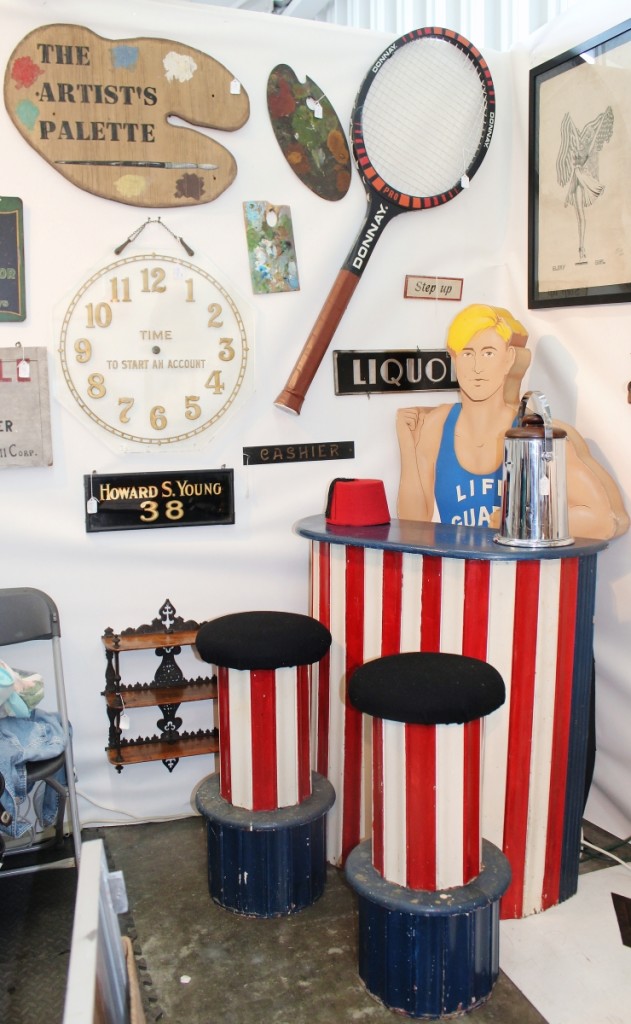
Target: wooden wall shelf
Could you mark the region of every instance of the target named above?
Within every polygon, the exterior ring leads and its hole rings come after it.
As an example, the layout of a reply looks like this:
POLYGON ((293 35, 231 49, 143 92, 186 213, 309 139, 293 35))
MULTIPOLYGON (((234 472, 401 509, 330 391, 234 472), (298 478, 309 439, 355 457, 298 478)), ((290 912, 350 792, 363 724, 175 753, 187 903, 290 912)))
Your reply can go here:
POLYGON ((190 620, 185 622, 178 616, 168 598, 159 610, 159 616, 149 624, 127 629, 118 635, 110 628, 106 629, 102 637, 106 657, 105 688, 102 694, 105 698, 109 724, 108 744, 106 751, 109 760, 120 774, 125 765, 160 760, 171 773, 180 757, 219 752, 219 736, 216 728, 198 730, 194 732, 180 731, 182 720, 176 714, 182 703, 215 700, 217 695, 216 676, 185 679, 176 657, 184 646, 193 646, 200 624, 190 620), (128 652, 155 649, 160 658, 153 680, 147 683, 124 684, 121 680, 119 654, 128 652), (128 739, 122 734, 128 725, 127 711, 144 707, 158 707, 162 715, 157 722, 159 735, 128 739))
POLYGON ((212 753, 217 753, 219 749, 218 730, 214 729, 210 736, 205 730, 201 734, 181 733, 177 742, 146 739, 131 741, 122 741, 119 747, 107 747, 107 755, 109 760, 120 772, 125 765, 161 760, 170 763, 178 761, 180 757, 212 753))

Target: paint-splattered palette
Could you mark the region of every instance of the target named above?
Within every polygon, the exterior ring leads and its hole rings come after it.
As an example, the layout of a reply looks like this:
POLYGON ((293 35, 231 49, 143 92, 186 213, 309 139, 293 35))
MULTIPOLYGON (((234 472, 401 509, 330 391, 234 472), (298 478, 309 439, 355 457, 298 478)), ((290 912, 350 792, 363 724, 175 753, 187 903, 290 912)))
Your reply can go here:
POLYGON ((75 185, 101 197, 137 206, 172 207, 210 203, 233 182, 237 168, 233 155, 216 141, 195 129, 168 123, 172 114, 192 125, 228 131, 239 129, 249 118, 249 98, 240 81, 218 61, 198 50, 170 40, 141 38, 109 41, 78 25, 45 25, 26 36, 11 54, 5 74, 4 95, 6 108, 19 133, 56 170, 75 185))
POLYGON ((289 66, 282 64, 275 67, 269 75, 267 89, 267 104, 273 130, 278 143, 290 167, 305 185, 323 199, 338 200, 345 196, 350 184, 350 156, 345 134, 333 106, 317 85, 308 77, 302 83, 289 66))
POLYGON ((265 201, 246 201, 243 206, 252 288, 255 294, 265 294, 299 289, 299 279, 290 206, 285 205, 275 206, 265 201))

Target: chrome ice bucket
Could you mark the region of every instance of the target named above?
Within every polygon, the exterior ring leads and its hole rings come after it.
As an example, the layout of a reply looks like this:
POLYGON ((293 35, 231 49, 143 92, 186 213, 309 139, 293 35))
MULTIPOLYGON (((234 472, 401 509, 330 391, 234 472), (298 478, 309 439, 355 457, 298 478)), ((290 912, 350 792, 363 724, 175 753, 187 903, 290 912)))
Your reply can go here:
POLYGON ((529 391, 523 395, 518 411, 517 424, 505 433, 500 531, 493 537, 498 544, 531 548, 552 547, 572 544, 574 540, 569 536, 568 517, 566 460, 567 433, 563 429, 553 427, 548 402, 543 392, 529 391), (529 404, 535 409, 534 414, 527 414, 529 404))

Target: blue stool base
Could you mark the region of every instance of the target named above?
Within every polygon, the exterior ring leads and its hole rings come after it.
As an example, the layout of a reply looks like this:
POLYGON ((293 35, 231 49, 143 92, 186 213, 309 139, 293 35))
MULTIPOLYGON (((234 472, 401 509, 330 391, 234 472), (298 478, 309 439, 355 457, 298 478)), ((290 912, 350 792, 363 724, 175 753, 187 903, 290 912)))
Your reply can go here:
POLYGON ((481 873, 467 885, 431 892, 407 888, 385 880, 372 866, 372 841, 365 841, 352 851, 345 865, 346 878, 359 897, 359 975, 368 991, 387 1007, 412 1017, 434 1019, 458 1016, 476 1008, 489 998, 499 972, 499 900, 510 883, 510 868, 504 854, 491 843, 483 840, 482 859, 484 867, 481 873))
POLYGON ((196 795, 196 807, 207 820, 208 883, 212 899, 226 909, 250 917, 273 917, 293 914, 311 905, 322 895, 326 879, 326 814, 336 798, 330 782, 316 773, 312 774, 312 795, 299 804, 263 812, 257 812, 232 805, 219 794, 219 775, 213 775, 202 783, 196 795))

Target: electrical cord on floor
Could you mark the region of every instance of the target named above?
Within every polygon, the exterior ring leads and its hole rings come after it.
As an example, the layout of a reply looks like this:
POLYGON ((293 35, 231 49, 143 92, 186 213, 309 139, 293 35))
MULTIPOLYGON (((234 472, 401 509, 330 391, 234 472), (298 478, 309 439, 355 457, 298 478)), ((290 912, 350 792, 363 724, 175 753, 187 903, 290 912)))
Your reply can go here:
MULTIPOLYGON (((113 814, 121 814, 130 819, 130 823, 134 824, 138 822, 136 815, 130 812, 116 808, 104 803, 100 803, 86 794, 80 787, 76 786, 76 794, 82 798, 94 808, 103 811, 111 812, 113 814)), ((91 821, 82 821, 82 827, 91 827, 94 823, 91 821)), ((120 822, 115 823, 120 825, 120 822)))
MULTIPOLYGON (((631 863, 624 861, 611 851, 597 846, 584 839, 583 833, 581 830, 581 847, 585 847, 607 858, 614 860, 628 870, 631 870, 631 863)), ((628 844, 630 838, 617 843, 615 848, 628 844)))
POLYGON ((191 807, 189 811, 174 815, 158 816, 147 818, 139 818, 136 813, 117 808, 105 803, 100 803, 92 798, 79 787, 76 787, 76 794, 90 804, 93 810, 109 812, 113 815, 125 815, 127 820, 120 820, 104 821, 102 816, 86 818, 81 820, 81 828, 96 828, 123 825, 134 825, 152 823, 160 823, 192 817, 200 816, 198 812, 191 807))

